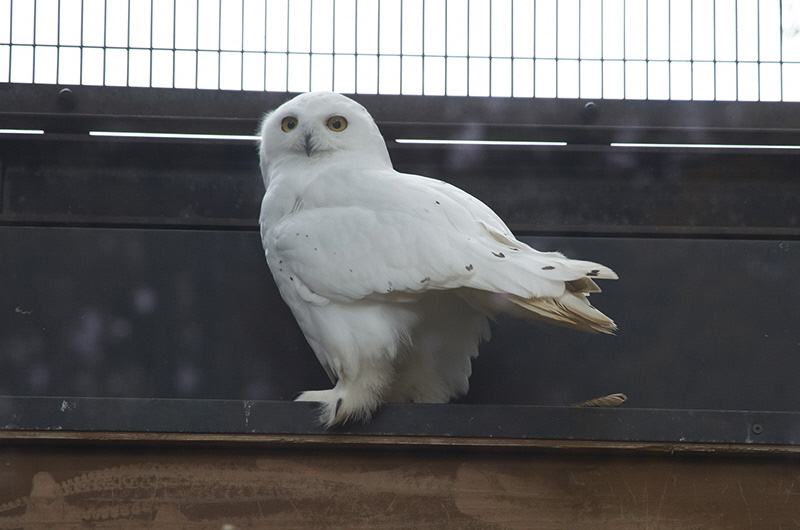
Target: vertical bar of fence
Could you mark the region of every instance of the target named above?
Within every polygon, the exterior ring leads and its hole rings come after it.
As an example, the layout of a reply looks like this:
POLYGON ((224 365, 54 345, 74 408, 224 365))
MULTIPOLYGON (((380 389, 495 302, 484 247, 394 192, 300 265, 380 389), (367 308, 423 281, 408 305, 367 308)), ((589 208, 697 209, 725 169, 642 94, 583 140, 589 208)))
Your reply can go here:
MULTIPOLYGON (((199 40, 200 28, 199 24, 200 16, 200 9, 199 0, 195 0, 196 5, 195 14, 196 35, 195 54, 195 60, 196 64, 195 69, 195 88, 198 88, 199 72, 199 63, 200 51, 199 40)), ((173 76, 175 76, 175 70, 173 67, 173 76)), ((173 80, 173 86, 175 84, 173 80)))
MULTIPOLYGON (((177 55, 177 4, 178 0, 173 0, 173 20, 172 47, 173 61, 172 82, 172 86, 175 87, 176 85, 177 67, 176 63, 177 55)), ((150 83, 152 87, 153 65, 153 57, 154 53, 151 49, 151 74, 150 83)), ((153 42, 151 32, 151 48, 153 42)))
POLYGON ((717 64, 716 43, 717 39, 716 16, 716 0, 713 0, 712 5, 712 32, 713 36, 712 45, 713 49, 712 52, 713 62, 712 60, 713 70, 713 82, 714 100, 717 101, 717 64))
MULTIPOLYGON (((128 25, 127 34, 127 56, 125 87, 130 86, 130 76, 131 54, 131 0, 127 0, 128 4, 128 19, 127 21, 128 25)), ((151 17, 152 19, 152 12, 151 17)))
POLYGON ((240 61, 240 91, 244 91, 244 73, 245 67, 244 63, 245 41, 245 4, 243 0, 242 0, 241 5, 241 16, 240 51, 239 55, 240 61))
POLYGON ((108 0, 104 0, 104 9, 103 32, 103 36, 102 49, 103 53, 102 68, 102 86, 106 86, 107 54, 108 19, 108 0))
POLYGON ((577 89, 579 99, 581 96, 581 91, 582 69, 583 62, 582 57, 582 47, 581 49, 582 40, 581 36, 582 32, 582 2, 579 0, 578 5, 577 14, 578 18, 577 23, 577 33, 578 31, 577 40, 578 38, 577 47, 578 73, 578 85, 577 89))
POLYGON ((222 64, 222 41, 221 39, 223 30, 222 19, 222 0, 217 1, 218 7, 218 31, 217 36, 218 36, 216 49, 217 47, 217 90, 221 90, 222 64))
POLYGON ((602 0, 600 4, 600 63, 601 67, 600 70, 600 88, 601 100, 605 95, 605 86, 604 82, 605 78, 605 71, 604 38, 604 0, 602 0))
POLYGON ((555 97, 558 98, 559 90, 559 69, 561 53, 560 47, 559 30, 559 18, 560 14, 559 7, 560 2, 556 1, 555 6, 555 38, 556 42, 555 63, 555 97))
POLYGON ((359 33, 359 19, 358 15, 359 11, 359 1, 355 0, 355 14, 354 29, 355 33, 354 38, 354 80, 353 89, 354 93, 359 93, 358 86, 358 81, 359 47, 358 37, 359 33))
POLYGON ((37 42, 37 29, 38 7, 38 0, 34 0, 34 13, 33 24, 32 59, 32 77, 31 79, 34 84, 36 81, 36 68, 37 42))
POLYGON ((509 81, 511 84, 511 96, 514 97, 514 32, 514 0, 511 0, 511 57, 509 57, 509 61, 511 61, 511 78, 509 81))
POLYGON ((783 22, 783 4, 782 0, 779 0, 779 14, 778 18, 779 34, 779 81, 780 85, 779 92, 779 100, 784 101, 783 81, 784 81, 783 71, 784 67, 783 60, 783 45, 784 41, 783 22))
POLYGON ((56 83, 58 84, 60 81, 59 77, 59 72, 61 61, 61 41, 60 37, 61 19, 61 0, 58 0, 57 8, 56 39, 56 83))
POLYGON ((376 84, 376 93, 380 94, 381 92, 380 88, 381 70, 381 41, 380 37, 381 17, 381 13, 382 1, 378 0, 377 11, 377 22, 376 22, 378 30, 377 43, 377 58, 376 77, 377 75, 376 84))
POLYGON ((80 29, 79 66, 79 84, 82 85, 83 83, 83 65, 84 43, 84 16, 85 12, 84 5, 84 0, 81 0, 80 7, 80 29))
POLYGON ((291 2, 287 2, 286 17, 286 48, 285 56, 286 54, 285 71, 285 85, 287 92, 289 88, 289 61, 290 57, 289 53, 290 31, 290 24, 291 2))
POLYGON ((623 81, 622 79, 623 87, 623 99, 627 99, 628 95, 627 88, 627 68, 628 64, 627 57, 627 44, 626 40, 627 32, 627 0, 623 0, 622 42, 622 49, 623 71, 623 81))
POLYGON ((8 19, 9 27, 9 82, 12 82, 13 64, 13 60, 14 52, 13 54, 14 33, 13 14, 14 0, 10 0, 9 5, 8 19))
POLYGON ((671 0, 669 0, 667 4, 667 80, 668 91, 667 92, 668 100, 672 100, 672 64, 673 62, 671 44, 672 44, 671 33, 672 19, 671 0))
POLYGON ((758 102, 762 100, 761 87, 761 68, 762 64, 760 50, 760 10, 761 12, 760 2, 756 2, 756 15, 755 13, 756 20, 755 24, 756 26, 756 66, 757 72, 756 74, 757 88, 756 94, 758 102))
POLYGON ((733 21, 734 33, 737 37, 734 41, 734 59, 736 67, 736 81, 734 84, 736 88, 735 97, 736 101, 739 101, 739 0, 733 0, 733 21))

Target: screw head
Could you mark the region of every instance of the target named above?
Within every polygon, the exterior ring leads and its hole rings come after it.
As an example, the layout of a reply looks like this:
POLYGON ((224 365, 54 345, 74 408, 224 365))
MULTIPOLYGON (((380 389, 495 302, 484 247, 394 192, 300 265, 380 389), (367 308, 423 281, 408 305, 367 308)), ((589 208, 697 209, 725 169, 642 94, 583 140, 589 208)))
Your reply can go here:
POLYGON ((763 428, 761 424, 754 424, 752 428, 752 431, 757 435, 762 433, 763 432, 763 428))
POLYGON ((593 102, 587 102, 584 106, 582 112, 583 117, 585 122, 593 122, 596 120, 599 113, 599 108, 597 104, 593 102))
POLYGON ((76 103, 76 99, 74 94, 70 88, 64 88, 59 91, 57 98, 57 103, 60 108, 65 111, 70 111, 75 107, 76 103))

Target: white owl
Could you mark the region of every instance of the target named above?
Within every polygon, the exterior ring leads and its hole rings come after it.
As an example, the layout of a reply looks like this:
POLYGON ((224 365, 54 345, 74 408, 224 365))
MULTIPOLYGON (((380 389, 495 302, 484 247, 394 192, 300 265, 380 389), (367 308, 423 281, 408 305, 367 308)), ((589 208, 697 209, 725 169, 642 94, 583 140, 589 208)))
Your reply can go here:
POLYGON ((516 239, 504 222, 486 205, 460 189, 439 180, 397 172, 393 168, 383 137, 365 107, 337 93, 313 92, 297 96, 266 116, 261 129, 260 160, 266 190, 260 214, 260 230, 267 261, 281 294, 334 385, 333 389, 303 392, 296 400, 321 403, 321 423, 327 426, 354 419, 366 420, 384 402, 444 402, 467 392, 472 358, 477 356, 479 344, 489 338, 488 318, 500 312, 546 321, 583 331, 612 333, 615 323, 588 303, 588 293, 601 291, 592 279, 617 279, 613 270, 596 263, 566 259, 561 253, 542 253, 516 239))

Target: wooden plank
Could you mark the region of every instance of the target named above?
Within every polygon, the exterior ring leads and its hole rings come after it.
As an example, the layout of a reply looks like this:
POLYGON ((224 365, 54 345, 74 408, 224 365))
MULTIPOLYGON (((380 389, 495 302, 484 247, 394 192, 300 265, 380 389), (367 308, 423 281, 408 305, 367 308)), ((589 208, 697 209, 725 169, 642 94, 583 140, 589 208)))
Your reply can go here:
POLYGON ((119 444, 6 445, 0 456, 0 529, 19 528, 197 529, 302 528, 540 528, 544 529, 737 528, 796 528, 800 523, 800 462, 796 457, 737 458, 658 454, 636 456, 635 451, 587 452, 577 443, 555 452, 540 449, 493 451, 417 446, 418 451, 398 450, 396 445, 369 449, 364 446, 332 450, 307 441, 291 450, 262 442, 215 448, 199 442, 177 446, 119 444))
POLYGON ((138 447, 197 447, 248 450, 254 448, 276 450, 298 449, 329 450, 428 451, 444 450, 503 452, 516 451, 561 454, 591 454, 653 456, 665 456, 670 455, 759 458, 764 457, 800 457, 800 446, 795 445, 665 442, 501 438, 365 435, 331 434, 259 434, 126 432, 106 431, 2 430, 0 434, 0 446, 80 444, 84 447, 104 447, 118 445, 134 445, 138 447))

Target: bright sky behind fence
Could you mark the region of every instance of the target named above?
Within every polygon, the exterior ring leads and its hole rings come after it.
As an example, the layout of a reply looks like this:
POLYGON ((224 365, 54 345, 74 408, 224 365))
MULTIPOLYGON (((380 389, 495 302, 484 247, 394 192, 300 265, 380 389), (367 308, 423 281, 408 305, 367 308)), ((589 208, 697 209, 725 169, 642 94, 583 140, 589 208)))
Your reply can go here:
POLYGON ((0 0, 0 82, 283 91, 332 90, 347 93, 364 93, 586 98, 765 100, 800 101, 800 0, 255 0, 0 0))

